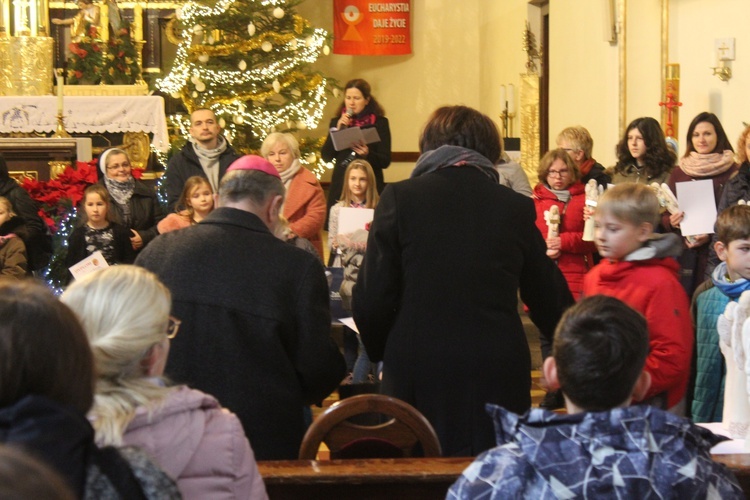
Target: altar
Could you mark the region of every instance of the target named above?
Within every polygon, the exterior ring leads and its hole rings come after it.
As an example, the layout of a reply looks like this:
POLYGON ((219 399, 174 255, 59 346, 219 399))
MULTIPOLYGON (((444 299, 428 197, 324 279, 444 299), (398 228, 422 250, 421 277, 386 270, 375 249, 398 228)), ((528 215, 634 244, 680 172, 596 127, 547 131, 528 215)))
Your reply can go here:
MULTIPOLYGON (((87 134, 141 132, 149 134, 151 138, 151 145, 158 151, 167 152, 170 146, 165 111, 164 99, 159 96, 66 96, 63 100, 63 113, 65 130, 70 133, 87 134)), ((49 96, 14 96, 0 97, 0 134, 54 133, 57 127, 58 98, 50 94, 49 96)))

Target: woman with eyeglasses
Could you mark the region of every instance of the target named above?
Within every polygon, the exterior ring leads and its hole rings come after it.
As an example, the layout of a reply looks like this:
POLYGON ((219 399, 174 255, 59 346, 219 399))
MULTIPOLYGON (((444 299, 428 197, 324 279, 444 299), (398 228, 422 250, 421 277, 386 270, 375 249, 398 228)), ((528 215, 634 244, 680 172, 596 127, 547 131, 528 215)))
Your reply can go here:
POLYGON ((133 177, 131 163, 127 153, 120 149, 112 148, 103 152, 99 159, 100 168, 104 176, 100 181, 107 189, 110 195, 113 219, 117 223, 123 225, 129 230, 131 235, 130 239, 133 250, 137 253, 154 238, 158 235, 157 224, 165 217, 157 200, 155 191, 133 177))
POLYGON ((153 273, 137 266, 121 265, 94 272, 77 281, 66 290, 61 299, 80 319, 93 350, 97 376, 94 405, 89 415, 99 445, 136 446, 144 449, 165 472, 175 480, 184 498, 267 498, 265 488, 258 472, 253 453, 239 421, 234 414, 222 408, 212 396, 184 386, 170 386, 163 377, 171 341, 178 332, 180 321, 170 316, 171 298, 169 291, 153 273))
POLYGON ((542 157, 538 170, 539 183, 534 187, 533 196, 537 215, 536 224, 547 244, 547 255, 555 261, 562 272, 575 299, 580 300, 583 284, 583 277, 593 264, 593 253, 596 249, 594 243, 582 240, 584 226, 583 213, 585 202, 584 186, 580 181, 580 173, 576 165, 564 149, 560 148, 548 152, 542 157), (553 206, 557 207, 559 215, 557 221, 559 235, 550 237, 549 232, 550 223, 548 213, 553 206))

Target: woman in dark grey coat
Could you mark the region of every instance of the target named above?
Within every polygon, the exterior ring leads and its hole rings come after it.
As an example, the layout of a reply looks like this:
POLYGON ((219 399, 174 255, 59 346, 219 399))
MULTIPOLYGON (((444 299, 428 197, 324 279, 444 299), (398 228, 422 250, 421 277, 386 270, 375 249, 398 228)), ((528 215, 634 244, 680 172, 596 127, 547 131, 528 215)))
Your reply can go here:
POLYGON ((99 159, 100 169, 104 175, 100 182, 106 187, 110 195, 110 206, 112 210, 113 221, 129 229, 131 233, 131 242, 134 251, 138 252, 153 239, 158 235, 157 225, 165 216, 158 201, 154 190, 132 176, 132 167, 127 153, 122 150, 113 148, 103 152, 99 159))
POLYGON ((540 331, 551 339, 555 326, 564 309, 574 302, 560 272, 546 254, 546 245, 535 225, 535 210, 532 200, 500 185, 494 166, 502 152, 498 130, 490 118, 468 107, 454 106, 440 108, 432 115, 420 139, 421 155, 411 179, 388 185, 375 212, 365 258, 353 296, 353 315, 371 360, 384 362, 382 386, 383 392, 406 401, 421 411, 435 428, 446 456, 473 456, 495 445, 492 422, 485 410, 486 403, 494 403, 521 414, 530 407, 530 352, 518 313, 517 294, 520 286, 521 297, 540 331))

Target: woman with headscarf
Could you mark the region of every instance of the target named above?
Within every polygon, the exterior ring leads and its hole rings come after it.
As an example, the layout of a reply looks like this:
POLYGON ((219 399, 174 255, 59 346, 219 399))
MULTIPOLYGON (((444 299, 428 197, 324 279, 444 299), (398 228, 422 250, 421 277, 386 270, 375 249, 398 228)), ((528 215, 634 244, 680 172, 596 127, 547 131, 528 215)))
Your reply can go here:
POLYGON ((157 224, 165 216, 156 197, 155 191, 133 177, 131 164, 127 153, 121 149, 112 148, 103 152, 98 160, 103 176, 100 183, 104 185, 109 193, 114 222, 124 226, 130 230, 132 249, 138 252, 154 238, 158 235, 157 224))

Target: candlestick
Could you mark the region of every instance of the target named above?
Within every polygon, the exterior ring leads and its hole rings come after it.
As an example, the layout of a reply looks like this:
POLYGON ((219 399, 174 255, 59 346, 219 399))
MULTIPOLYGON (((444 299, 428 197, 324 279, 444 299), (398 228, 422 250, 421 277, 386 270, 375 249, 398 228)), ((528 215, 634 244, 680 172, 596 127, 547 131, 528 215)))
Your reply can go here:
POLYGON ((509 84, 508 87, 508 113, 510 114, 514 114, 515 112, 514 85, 513 84, 509 84))
POLYGON ((143 17, 142 6, 137 2, 134 7, 134 41, 139 42, 143 40, 143 22, 142 24, 143 17))
POLYGON ((107 43, 109 39, 109 17, 108 13, 109 7, 106 3, 102 3, 100 10, 100 37, 103 42, 107 43))
POLYGON ((63 98, 64 88, 63 69, 59 67, 56 71, 57 93, 57 111, 58 115, 63 115, 63 98))

